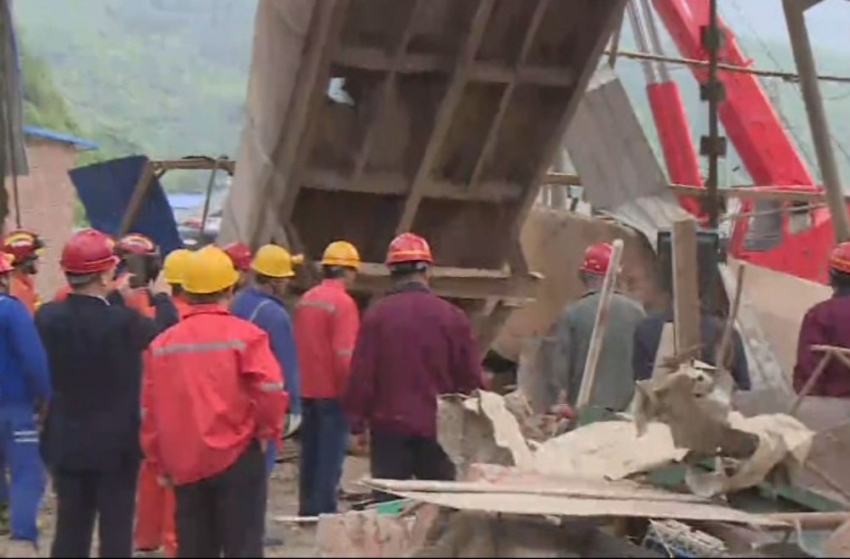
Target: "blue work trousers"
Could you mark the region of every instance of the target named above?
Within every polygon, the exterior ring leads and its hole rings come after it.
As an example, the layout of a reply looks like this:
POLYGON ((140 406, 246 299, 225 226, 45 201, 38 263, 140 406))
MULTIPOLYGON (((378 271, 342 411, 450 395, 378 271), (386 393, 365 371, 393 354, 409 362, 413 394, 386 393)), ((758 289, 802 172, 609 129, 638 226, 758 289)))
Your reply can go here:
POLYGON ((299 491, 299 515, 304 516, 314 516, 337 512, 337 490, 342 474, 349 433, 349 426, 337 399, 320 399, 302 398, 302 423, 300 429, 301 445, 299 491))
MULTIPOLYGON (((10 481, 8 487, 12 539, 37 542, 38 536, 37 518, 40 505, 45 491, 46 475, 39 451, 39 437, 32 405, 22 404, 0 404, 0 448, 5 461, 4 466, 8 467, 10 481)), ((5 478, 5 467, 2 472, 5 478)))

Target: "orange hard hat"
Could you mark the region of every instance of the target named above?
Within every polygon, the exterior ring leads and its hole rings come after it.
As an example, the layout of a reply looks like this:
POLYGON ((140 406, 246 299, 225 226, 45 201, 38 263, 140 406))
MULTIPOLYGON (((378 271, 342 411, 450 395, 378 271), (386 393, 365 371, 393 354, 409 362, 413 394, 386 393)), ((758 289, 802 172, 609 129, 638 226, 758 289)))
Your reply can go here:
POLYGON ((64 272, 72 274, 93 274, 107 271, 116 266, 119 260, 114 253, 114 243, 110 237, 94 229, 88 228, 77 232, 68 240, 63 249, 60 261, 60 265, 64 272))
POLYGON ((12 264, 19 264, 39 257, 44 245, 39 236, 35 233, 29 230, 23 229, 17 229, 8 233, 5 237, 3 243, 3 251, 13 257, 12 264))
POLYGON ((157 246, 150 238, 144 235, 136 233, 131 233, 122 237, 115 245, 115 253, 122 257, 131 254, 143 255, 144 254, 153 254, 157 252, 157 246))
POLYGON ((425 262, 429 264, 433 264, 433 259, 429 244, 425 239, 415 234, 407 232, 396 236, 390 243, 388 249, 385 263, 389 266, 397 264, 416 262, 425 262))
POLYGON ((250 268, 252 260, 252 252, 249 246, 241 242, 233 242, 223 247, 223 251, 229 256, 235 268, 240 271, 248 271, 250 268))
POLYGON ((843 273, 850 274, 850 242, 842 242, 833 248, 829 258, 829 266, 831 270, 843 273))
POLYGON ((604 242, 599 242, 591 245, 585 250, 584 257, 580 269, 583 272, 594 274, 603 275, 607 273, 613 251, 613 247, 610 243, 604 242))

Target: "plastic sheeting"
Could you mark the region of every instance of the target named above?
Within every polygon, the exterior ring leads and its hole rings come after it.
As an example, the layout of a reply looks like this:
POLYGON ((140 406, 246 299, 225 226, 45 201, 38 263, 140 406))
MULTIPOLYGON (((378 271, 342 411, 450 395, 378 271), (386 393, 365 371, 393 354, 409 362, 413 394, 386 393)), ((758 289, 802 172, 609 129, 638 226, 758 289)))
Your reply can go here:
MULTIPOLYGON (((132 156, 78 168, 69 172, 92 227, 112 235, 116 235, 136 185, 148 160, 146 156, 132 156)), ((167 253, 183 246, 171 207, 159 181, 154 178, 130 230, 150 237, 159 245, 163 254, 167 253)))

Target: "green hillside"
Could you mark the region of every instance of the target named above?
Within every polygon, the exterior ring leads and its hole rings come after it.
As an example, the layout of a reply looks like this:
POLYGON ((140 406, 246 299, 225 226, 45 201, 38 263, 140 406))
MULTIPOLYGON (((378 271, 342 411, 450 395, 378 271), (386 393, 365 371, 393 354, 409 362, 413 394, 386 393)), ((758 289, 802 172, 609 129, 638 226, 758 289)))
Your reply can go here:
MULTIPOLYGON (((257 0, 18 0, 14 9, 27 51, 36 57, 25 64, 29 80, 54 82, 56 88, 28 106, 28 119, 46 126, 76 132, 101 143, 100 158, 142 152, 154 157, 177 157, 190 154, 234 154, 240 130, 257 0)), ((766 79, 766 89, 802 147, 802 152, 813 162, 807 123, 797 85, 766 79)), ((823 86, 845 176, 850 178, 850 158, 840 150, 850 150, 850 86, 823 86)), ((788 45, 775 39, 769 42, 743 37, 741 44, 760 68, 794 68, 788 45)), ((687 68, 673 67, 673 74, 681 84, 695 140, 705 131, 706 108, 699 102, 696 84, 687 68)), ((651 128, 652 119, 645 99, 643 75, 637 62, 621 59, 617 67, 643 121, 651 128)), ((818 55, 821 73, 850 75, 850 54, 820 49, 818 55)), ((202 188, 203 178, 181 183, 181 187, 202 188)), ((727 182, 747 182, 746 177, 730 176, 727 182)), ((733 154, 727 167, 731 170, 738 166, 733 154)))

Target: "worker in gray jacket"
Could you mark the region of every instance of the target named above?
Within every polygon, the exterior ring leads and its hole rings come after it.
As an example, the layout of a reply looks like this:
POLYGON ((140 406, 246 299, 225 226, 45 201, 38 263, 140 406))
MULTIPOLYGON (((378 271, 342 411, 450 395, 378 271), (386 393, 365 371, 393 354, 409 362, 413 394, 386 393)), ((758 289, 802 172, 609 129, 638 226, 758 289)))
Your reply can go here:
MULTIPOLYGON (((551 328, 548 335, 541 345, 538 361, 546 388, 547 407, 565 404, 574 407, 578 396, 598 308, 601 298, 601 289, 612 255, 612 245, 608 243, 595 243, 587 248, 579 273, 586 291, 578 300, 567 305, 551 328)), ((642 306, 624 295, 613 293, 594 383, 589 404, 619 411, 625 410, 632 399, 634 388, 634 377, 632 373, 632 357, 634 330, 645 316, 642 306)))

